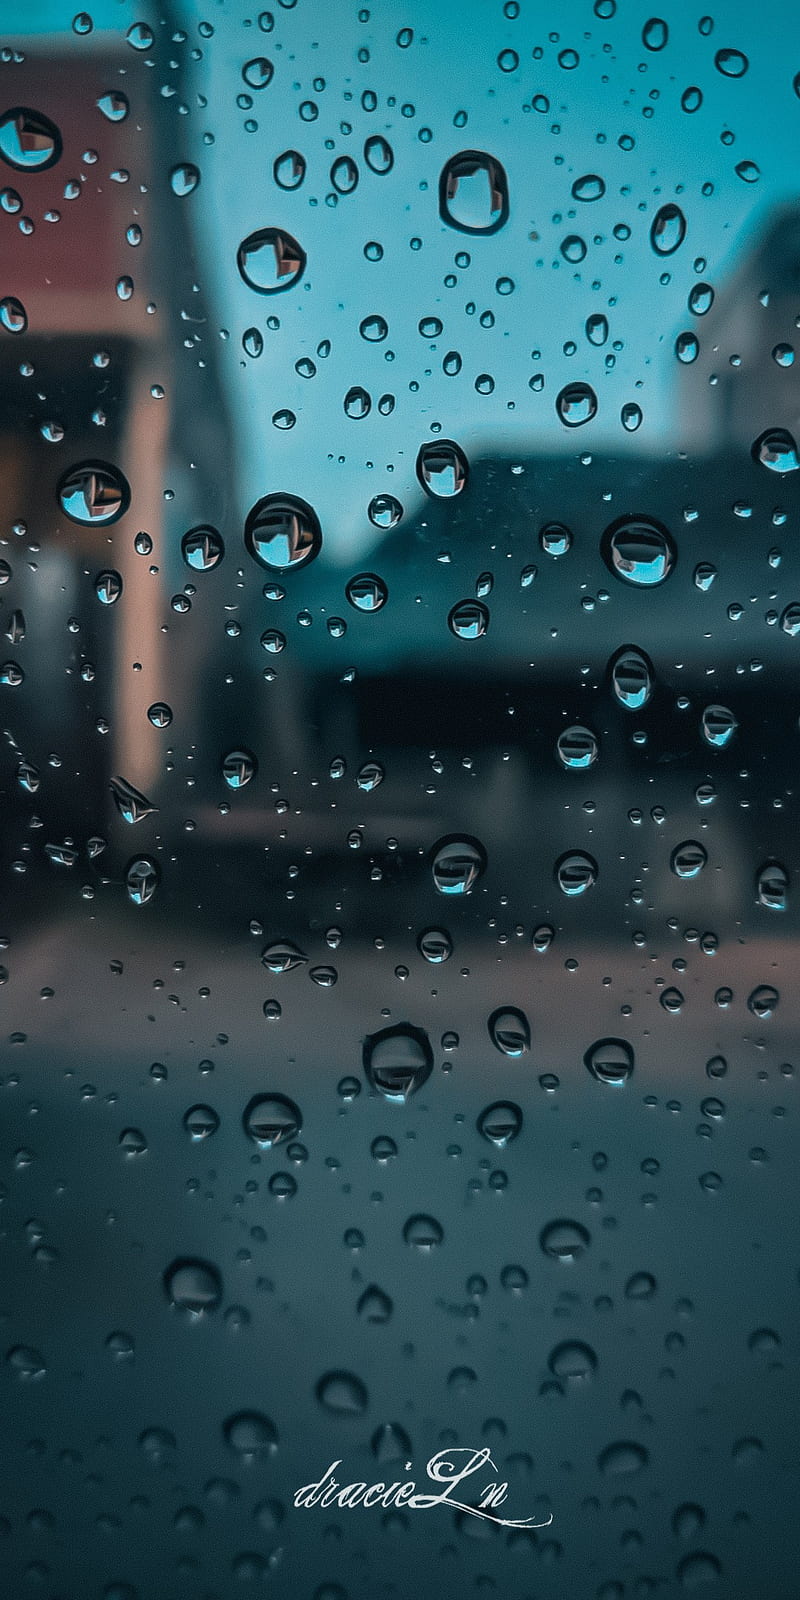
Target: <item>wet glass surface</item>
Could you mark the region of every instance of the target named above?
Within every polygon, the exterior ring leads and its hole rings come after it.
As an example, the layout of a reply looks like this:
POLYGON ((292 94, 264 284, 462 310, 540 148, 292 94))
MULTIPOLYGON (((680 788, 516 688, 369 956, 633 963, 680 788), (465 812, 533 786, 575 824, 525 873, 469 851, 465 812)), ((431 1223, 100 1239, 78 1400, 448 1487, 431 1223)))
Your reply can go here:
POLYGON ((0 1593, 9 1600, 215 1600, 261 1592, 319 1600, 498 1593, 519 1600, 700 1595, 787 1600, 795 1590, 798 1378, 797 1010, 798 510, 800 226, 794 156, 800 124, 800 27, 786 7, 729 4, 715 17, 677 2, 662 17, 622 0, 336 3, 98 4, 79 14, 55 0, 24 9, 0 2, 0 729, 2 940, 0 1051, 0 1593), (485 1449, 495 1466, 462 1486, 470 1506, 490 1480, 508 1483, 507 1526, 446 1507, 294 1505, 294 1494, 339 1461, 339 1484, 417 1481, 436 1452, 485 1449))

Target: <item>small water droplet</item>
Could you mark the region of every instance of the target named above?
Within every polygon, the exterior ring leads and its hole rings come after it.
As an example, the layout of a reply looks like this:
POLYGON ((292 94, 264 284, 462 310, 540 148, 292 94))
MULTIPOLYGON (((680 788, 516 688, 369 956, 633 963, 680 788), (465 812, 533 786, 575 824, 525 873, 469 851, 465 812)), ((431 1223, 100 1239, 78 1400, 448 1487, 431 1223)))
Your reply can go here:
POLYGON ((610 665, 612 686, 617 702, 626 709, 631 711, 640 710, 650 699, 653 686, 653 668, 649 657, 636 646, 623 646, 612 658, 610 665))
POLYGON ((567 384, 558 394, 555 403, 556 411, 562 423, 568 427, 578 427, 592 420, 597 413, 597 397, 591 385, 582 381, 567 384))
POLYGON ((557 1219, 547 1224, 541 1231, 539 1241, 543 1253, 553 1259, 565 1262, 577 1261, 588 1249, 590 1242, 590 1235, 587 1229, 579 1222, 568 1219, 557 1219))
POLYGON ((403 1228, 403 1238, 407 1244, 426 1254, 442 1243, 444 1235, 441 1225, 435 1218, 427 1214, 420 1213, 409 1217, 403 1228))
POLYGON ((448 624, 452 633, 458 638, 465 640, 474 640, 486 634, 489 625, 490 615, 488 608, 479 600, 465 600, 456 604, 451 610, 448 617, 448 624))
POLYGON ((579 724, 575 724, 562 731, 557 740, 556 755, 566 770, 586 770, 596 762, 599 753, 597 739, 591 730, 579 724))
POLYGON ((707 863, 707 853, 704 847, 697 841, 687 840, 678 845, 673 851, 670 860, 670 868, 675 875, 682 879, 691 879, 697 877, 707 863))
POLYGON ((796 443, 793 437, 787 430, 779 428, 771 428, 762 433, 756 440, 752 447, 752 453, 755 460, 769 470, 781 475, 797 470, 800 465, 796 443))
POLYGON ((22 334, 27 330, 28 324, 27 314, 21 301, 16 296, 6 296, 0 302, 0 325, 8 332, 12 334, 22 334))
POLYGON ((166 1293, 172 1304, 178 1309, 196 1317, 212 1312, 218 1308, 221 1302, 223 1289, 221 1275, 213 1264, 197 1258, 177 1258, 166 1270, 163 1281, 166 1293))
POLYGON ((393 151, 387 140, 382 135, 374 135, 367 139, 364 146, 364 158, 369 168, 376 174, 384 175, 391 171, 394 161, 393 151))
POLYGON ((382 609, 388 598, 388 591, 385 583, 378 575, 371 573, 360 573, 349 580, 345 589, 346 598, 353 607, 361 612, 372 613, 382 609))
POLYGON ((758 985, 750 994, 747 1001, 748 1009, 760 1020, 767 1020, 772 1016, 779 1003, 780 997, 777 989, 770 985, 758 985))
POLYGON ((362 1414, 367 1409, 368 1399, 366 1387, 356 1375, 345 1371, 335 1371, 325 1374, 316 1384, 316 1396, 322 1408, 336 1416, 354 1416, 362 1414))
POLYGON ((629 1441, 620 1441, 607 1446, 599 1455, 597 1459, 598 1468, 604 1476, 630 1476, 639 1472, 648 1464, 649 1458, 647 1450, 637 1442, 629 1441))
POLYGON ((134 824, 157 812, 158 808, 124 778, 116 777, 109 783, 118 812, 125 822, 134 824))
POLYGON ((170 187, 173 193, 179 197, 186 197, 197 189, 201 176, 199 169, 193 163, 185 162, 174 165, 170 171, 169 177, 170 187))
POLYGON ((212 1136, 218 1130, 220 1123, 220 1118, 214 1109, 206 1104, 198 1103, 187 1109, 183 1118, 183 1126, 193 1142, 198 1143, 212 1136))
POLYGON ((653 219, 650 231, 650 241, 653 249, 658 255, 665 256, 670 255, 680 247, 686 235, 686 219, 680 207, 673 203, 667 203, 660 208, 653 219))
POLYGON ((789 875, 785 867, 778 862, 770 861, 760 867, 757 874, 756 885, 758 902, 763 906, 775 910, 785 910, 788 902, 789 875))
POLYGON ((16 106, 4 112, 0 118, 0 157, 15 170, 30 172, 44 171, 58 161, 62 152, 62 139, 58 127, 41 112, 27 107, 16 106))
POLYGON ((515 1103, 504 1101, 497 1101, 485 1107, 478 1117, 476 1125, 479 1133, 488 1141, 499 1148, 506 1148, 520 1133, 523 1122, 522 1110, 515 1103))
POLYGON ((555 876, 559 887, 566 896, 573 897, 583 894, 596 883, 598 872, 597 862, 590 855, 581 851, 570 851, 561 856, 555 865, 555 876))
POLYGON ((273 1422, 261 1412, 246 1410, 233 1415, 226 1420, 223 1426, 223 1433, 226 1443, 247 1464, 264 1462, 275 1453, 278 1442, 278 1434, 273 1422))
POLYGON ((130 860, 125 870, 125 878, 127 893, 134 905, 141 906, 147 904, 153 897, 158 886, 160 875, 157 865, 150 857, 138 856, 130 860))
POLYGON ((712 704, 704 709, 701 720, 701 730, 703 738, 707 744, 714 748, 725 748, 731 741, 738 727, 738 722, 732 711, 722 705, 712 704))
POLYGON ((499 1008, 492 1013, 487 1024, 490 1037, 496 1048, 508 1057, 519 1057, 530 1048, 530 1026, 527 1018, 522 1011, 515 1008, 499 1008))

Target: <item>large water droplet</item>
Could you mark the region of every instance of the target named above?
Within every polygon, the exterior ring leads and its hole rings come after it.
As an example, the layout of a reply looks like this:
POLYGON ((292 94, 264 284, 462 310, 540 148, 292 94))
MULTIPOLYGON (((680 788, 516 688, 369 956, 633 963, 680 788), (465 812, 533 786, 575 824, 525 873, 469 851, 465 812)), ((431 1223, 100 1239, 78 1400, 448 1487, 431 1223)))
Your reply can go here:
POLYGON ((789 885, 789 875, 785 867, 775 861, 767 862, 759 868, 756 881, 757 897, 761 905, 774 910, 785 910, 787 906, 789 885))
POLYGON ((584 1254, 590 1243, 590 1234, 582 1224, 570 1219, 558 1219, 549 1223, 542 1229, 539 1240, 542 1251, 553 1259, 566 1262, 574 1261, 584 1254))
POLYGON ((470 893, 486 866, 486 857, 481 845, 473 838, 456 836, 443 839, 434 847, 432 865, 433 880, 437 890, 444 895, 462 895, 470 893))
POLYGON ((641 587, 652 587, 664 581, 674 569, 677 553, 671 536, 661 524, 646 515, 625 516, 610 525, 604 533, 601 545, 603 557, 613 574, 625 582, 641 587))
POLYGON ((562 423, 568 427, 578 427, 593 419, 597 411, 597 399, 594 389, 586 382, 578 381, 566 385, 557 395, 555 405, 557 413, 562 423))
POLYGON ((581 895, 594 885, 597 879, 598 871, 597 864, 593 857, 582 851, 571 851, 564 854, 557 862, 555 868, 555 876, 559 887, 564 894, 570 897, 581 895))
POLYGON ((421 955, 432 964, 441 964, 451 957, 453 950, 452 939, 447 931, 439 928, 428 928, 420 933, 417 942, 417 947, 421 955))
POLYGON ((278 1442, 277 1430, 270 1418, 258 1411, 245 1410, 228 1417, 223 1426, 223 1435, 228 1446, 246 1463, 264 1462, 275 1453, 278 1442))
POLYGON ((246 786, 256 774, 258 769, 258 763, 256 757, 247 749, 234 749, 225 754, 222 761, 222 774, 225 782, 230 789, 239 790, 246 786))
POLYGON ((301 153, 295 150, 287 150, 277 157, 273 165, 273 174, 276 184, 281 188, 288 191, 296 190, 302 183, 306 173, 307 166, 305 158, 301 153))
POLYGON ((598 1455, 597 1464, 600 1472, 607 1476, 629 1476, 639 1472, 647 1465, 649 1458, 647 1450, 637 1442, 627 1441, 619 1441, 608 1446, 598 1455))
POLYGON ((197 166, 189 162, 182 162, 173 166, 169 175, 170 188, 177 197, 186 197, 197 189, 201 179, 201 175, 197 166))
POLYGON ((158 808, 124 778, 115 777, 110 784, 116 807, 123 820, 130 824, 134 824, 157 812, 158 808))
POLYGON ((152 859, 145 856, 131 858, 125 870, 126 889, 129 897, 134 904, 140 906, 147 904, 153 897, 158 886, 160 875, 158 867, 152 859))
POLYGON ((429 1253, 437 1246, 442 1243, 444 1235, 441 1225, 435 1218, 427 1214, 415 1214, 408 1219, 403 1229, 403 1238, 406 1243, 424 1253, 429 1253))
POLYGON ((213 1264, 197 1258, 177 1258, 165 1271, 163 1281, 168 1298, 175 1307, 196 1316, 216 1310, 221 1302, 223 1290, 221 1275, 213 1264))
POLYGON ((714 704, 704 708, 701 720, 701 732, 706 743, 715 748, 725 748, 731 741, 738 727, 738 722, 732 711, 722 705, 714 704))
POLYGON ((661 256, 671 255, 683 242, 686 232, 686 219, 680 207, 673 203, 667 203, 660 208, 653 219, 650 232, 650 239, 653 250, 661 256))
POLYGON ((0 118, 0 157, 10 166, 16 170, 31 172, 43 171, 56 163, 62 154, 62 139, 58 127, 44 114, 30 108, 17 106, 5 111, 0 118))
POLYGON ((130 489, 126 479, 117 467, 99 461, 87 461, 71 468, 61 477, 57 492, 62 509, 69 519, 81 525, 106 526, 120 519, 128 509, 130 502, 130 489))
POLYGON ((468 599, 457 603, 451 610, 448 617, 448 624, 451 631, 456 637, 465 640, 475 640, 485 635, 489 627, 490 615, 488 608, 480 601, 468 599))
POLYGON ((318 555, 322 542, 322 535, 318 519, 312 507, 297 497, 285 494, 271 494, 258 501, 248 515, 245 526, 245 544, 250 554, 265 568, 280 571, 297 568, 311 561, 318 555))
POLYGON ((499 1148, 504 1148, 516 1138, 521 1130, 523 1121, 522 1111, 514 1102, 498 1101, 484 1108, 478 1117, 476 1125, 479 1133, 491 1143, 499 1148))
POLYGON ((747 1001, 748 1009, 760 1020, 767 1020, 772 1016, 780 1001, 780 994, 774 986, 765 984, 756 986, 750 994, 747 1001))
POLYGON ((581 202, 587 203, 599 200, 605 193, 605 182, 600 175, 591 173, 583 176, 573 182, 571 190, 573 198, 581 202))
POLYGON ((673 851, 670 860, 670 868, 676 876, 683 879, 691 879, 697 877, 707 863, 707 853, 704 847, 697 841, 687 840, 678 845, 673 851))
POLYGON ((450 498, 462 492, 466 485, 468 477, 468 463, 465 454, 457 444, 450 440, 437 439, 423 444, 418 453, 416 468, 418 479, 425 490, 435 498, 450 498))
POLYGON ((215 528, 207 525, 200 525, 184 533, 181 543, 182 556, 187 565, 194 571, 203 572, 209 571, 216 567, 224 556, 224 543, 220 534, 215 528))
POLYGON ((596 737, 591 730, 581 725, 575 724, 564 730, 558 737, 556 748, 557 757, 567 770, 586 770, 596 762, 598 755, 598 745, 596 737))
POLYGON ((578 1341, 566 1341, 554 1347, 548 1358, 548 1365, 552 1374, 572 1387, 582 1386, 591 1380, 597 1368, 597 1356, 593 1349, 586 1344, 578 1341))
POLYGON ((448 160, 442 170, 439 182, 439 207, 442 220, 455 229, 470 234, 490 234, 496 232, 507 220, 509 207, 507 178, 502 166, 493 156, 470 149, 455 155, 448 160))
POLYGON ((242 68, 242 77, 245 83, 251 88, 260 90, 269 85, 272 78, 274 70, 272 62, 264 56, 258 56, 247 61, 242 68))
POLYGON ((346 598, 353 607, 361 612, 372 613, 382 609, 388 598, 388 589, 382 578, 374 573, 359 573, 349 580, 345 589, 346 598))
POLYGON ((349 156, 345 155, 340 157, 332 164, 330 172, 330 180, 335 190, 343 196, 352 193, 358 185, 359 173, 356 162, 349 156))
POLYGON ((367 139, 364 146, 364 157, 367 164, 375 174, 384 175, 390 171, 393 165, 394 159, 393 151, 387 140, 382 135, 374 135, 367 139))
POLYGON ((634 1052, 627 1040, 614 1037, 599 1039, 589 1047, 584 1056, 584 1064, 593 1077, 601 1083, 620 1086, 627 1082, 634 1070, 634 1052))
POLYGON ((285 973, 307 963, 308 957, 297 945, 287 940, 277 940, 264 948, 261 955, 261 961, 268 970, 277 975, 285 973))
POLYGON ((742 77, 747 72, 749 64, 747 56, 741 51, 730 48, 725 48, 717 51, 714 58, 716 68, 724 76, 735 78, 742 77))
POLYGON ((771 428, 762 433, 753 444, 752 453, 755 460, 772 472, 783 475, 797 470, 800 465, 795 439, 787 430, 779 428, 771 428))
POLYGON ((345 1371, 335 1371, 325 1374, 316 1384, 316 1393, 319 1403, 326 1411, 339 1416, 356 1416, 364 1412, 368 1404, 368 1397, 366 1387, 356 1375, 345 1371))
POLYGON ((207 1105, 199 1103, 187 1109, 183 1118, 183 1126, 193 1142, 199 1143, 212 1136, 220 1126, 220 1118, 214 1109, 207 1105))
POLYGON ((16 296, 7 296, 0 301, 0 325, 8 332, 12 334, 20 334, 26 332, 28 325, 27 313, 21 301, 16 296))
POLYGON ((651 697, 653 685, 653 668, 649 657, 635 646, 623 646, 611 660, 611 678, 613 690, 617 700, 625 709, 633 711, 641 709, 651 697))
POLYGON ((519 1057, 530 1048, 530 1026, 527 1018, 523 1012, 515 1008, 499 1008, 493 1012, 488 1020, 487 1027, 493 1043, 500 1052, 510 1057, 519 1057))
POLYGON ((381 494, 374 497, 370 502, 368 508, 368 516, 373 525, 382 529, 391 529, 401 520, 403 513, 403 508, 400 502, 393 496, 389 494, 381 494))
POLYGON ((302 1125, 302 1116, 297 1104, 281 1094, 255 1095, 249 1102, 243 1114, 243 1125, 246 1133, 260 1148, 269 1149, 293 1138, 300 1132, 302 1125))
POLYGON ((433 1056, 428 1034, 408 1024, 400 1024, 382 1030, 366 1038, 363 1047, 363 1062, 365 1074, 371 1085, 390 1101, 404 1102, 429 1078, 433 1064, 433 1056))
POLYGON ((256 231, 243 240, 237 252, 237 265, 244 282, 257 292, 266 294, 280 292, 293 286, 303 274, 306 264, 306 254, 295 238, 284 230, 271 227, 256 231))
POLYGON ((653 52, 658 52, 666 46, 669 36, 669 29, 665 20, 652 16, 644 25, 642 32, 642 41, 646 48, 653 52))

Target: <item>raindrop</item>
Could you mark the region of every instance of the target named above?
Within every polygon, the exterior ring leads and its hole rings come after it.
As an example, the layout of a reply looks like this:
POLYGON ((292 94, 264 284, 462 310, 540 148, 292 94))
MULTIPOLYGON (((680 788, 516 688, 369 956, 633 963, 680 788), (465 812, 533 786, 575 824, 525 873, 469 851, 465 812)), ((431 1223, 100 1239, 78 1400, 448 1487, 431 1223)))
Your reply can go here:
POLYGON ((593 419, 597 411, 597 397, 591 386, 585 382, 574 382, 563 387, 557 396, 555 404, 556 411, 562 423, 569 428, 583 425, 593 419))
POLYGON ((635 402, 628 402, 621 408, 620 417, 623 428, 628 432, 636 431, 641 424, 643 415, 640 407, 635 402))
POLYGON ((433 1055, 428 1035, 423 1031, 408 1024, 398 1024, 366 1037, 363 1047, 363 1066, 368 1082, 388 1100, 403 1104, 430 1076, 433 1064, 433 1055))
POLYGON ((17 106, 5 111, 0 118, 0 157, 15 170, 30 172, 42 171, 54 165, 60 158, 62 151, 62 139, 59 130, 53 122, 43 114, 30 108, 17 106))
POLYGON ((184 533, 181 543, 181 550, 184 561, 192 570, 200 572, 210 571, 218 565, 224 556, 224 543, 220 534, 215 528, 207 525, 200 525, 184 533))
POLYGON ((363 1321, 375 1325, 384 1324, 390 1320, 393 1312, 393 1303, 390 1297, 375 1285, 370 1285, 362 1294, 358 1300, 356 1309, 358 1315, 363 1321))
POLYGON ((323 1409, 337 1416, 354 1416, 362 1414, 367 1409, 368 1399, 366 1387, 354 1374, 343 1371, 334 1371, 324 1375, 316 1385, 316 1396, 323 1409))
POLYGON ((135 50, 142 52, 153 47, 155 41, 152 29, 146 24, 138 21, 129 28, 126 37, 128 43, 135 50))
POLYGON ((238 790, 246 786, 257 773, 258 765, 256 758, 251 752, 245 749, 234 749, 227 753, 223 758, 221 767, 223 778, 228 787, 234 790, 238 790))
POLYGON ((406 1431, 397 1423, 385 1423, 374 1432, 371 1439, 371 1450, 376 1460, 381 1463, 400 1461, 407 1462, 412 1455, 412 1443, 406 1431))
POLYGON ((385 777, 385 770, 379 762, 371 760, 362 764, 356 775, 357 786, 364 792, 371 792, 383 782, 385 777))
POLYGON ((755 460, 769 470, 782 475, 797 470, 800 463, 794 438, 786 429, 770 428, 760 435, 752 446, 752 453, 755 460))
POLYGON ((549 949, 554 937, 554 930, 550 924, 543 924, 536 928, 532 935, 532 946, 537 953, 542 954, 549 949))
POLYGON ((273 76, 274 69, 272 63, 268 58, 260 56, 248 60, 242 68, 242 77, 245 83, 251 88, 258 90, 268 86, 273 76))
POLYGON ((5 1359, 17 1379, 23 1382, 40 1381, 47 1373, 43 1356, 33 1347, 18 1345, 7 1350, 5 1359))
POLYGON ((240 244, 237 254, 237 265, 245 283, 259 293, 275 293, 292 287, 304 273, 307 258, 301 246, 288 232, 275 228, 265 228, 250 235, 240 244))
POLYGON ((429 928, 420 933, 417 942, 417 947, 421 955, 431 964, 441 964, 450 958, 453 952, 453 945, 449 933, 445 930, 438 928, 429 928))
POLYGON ((385 582, 374 573, 361 573, 349 579, 345 589, 346 598, 353 607, 361 612, 372 613, 382 609, 388 598, 388 592, 385 582))
POLYGON ((214 1109, 207 1105, 199 1103, 186 1110, 183 1119, 183 1126, 193 1142, 198 1143, 212 1136, 218 1130, 220 1123, 220 1118, 214 1109))
POLYGON ((787 906, 789 885, 789 875, 785 867, 776 862, 767 862, 759 868, 756 881, 757 896, 759 904, 773 910, 785 910, 787 906))
POLYGON ((126 479, 117 467, 99 461, 87 461, 71 468, 61 477, 57 492, 62 510, 70 520, 84 526, 106 526, 117 521, 125 514, 130 504, 130 489, 126 479))
POLYGON ((701 732, 706 743, 715 748, 725 748, 731 741, 738 727, 738 722, 732 711, 722 705, 714 704, 704 708, 701 720, 701 732))
POLYGON ((424 443, 418 453, 416 468, 418 478, 423 488, 434 498, 448 498, 459 494, 466 486, 468 475, 468 465, 466 457, 460 447, 451 440, 437 440, 424 443))
POLYGON ((562 731, 557 740, 556 749, 557 757, 566 770, 586 770, 594 764, 598 757, 598 745, 596 737, 591 730, 579 724, 575 724, 562 731))
POLYGON ((424 1253, 429 1253, 443 1241, 444 1234, 440 1223, 432 1216, 425 1214, 415 1214, 408 1219, 403 1228, 403 1237, 405 1242, 424 1253))
POLYGON ((103 605, 110 606, 118 602, 123 590, 123 582, 121 576, 116 570, 106 569, 97 574, 94 581, 95 593, 103 605))
POLYGON ((433 848, 432 871, 434 884, 439 893, 450 896, 470 894, 486 866, 486 858, 482 847, 475 838, 452 836, 443 839, 433 848))
POLYGON ((488 629, 490 617, 488 608, 478 600, 465 600, 456 604, 451 610, 448 617, 448 624, 452 633, 461 640, 473 640, 484 636, 488 629))
POLYGON ((601 548, 603 557, 613 574, 625 582, 641 587, 652 587, 664 581, 673 570, 677 557, 675 546, 671 536, 663 526, 650 517, 635 515, 623 517, 608 527, 604 533, 601 548))
POLYGON ((653 682, 653 668, 649 657, 635 646, 623 646, 611 660, 611 680, 614 694, 619 704, 628 710, 637 711, 647 704, 652 694, 653 682))
POLYGON ((645 23, 642 32, 642 42, 648 50, 655 52, 662 50, 668 42, 669 32, 667 23, 662 19, 653 16, 645 23))
POLYGON ((381 175, 387 174, 392 168, 394 161, 393 151, 387 140, 378 134, 367 139, 364 146, 364 157, 367 164, 374 173, 381 175))
POLYGON ((330 172, 330 180, 335 190, 343 196, 352 193, 357 186, 359 177, 358 167, 353 159, 349 156, 342 156, 333 163, 330 172))
POLYGON ((697 337, 690 331, 685 331, 679 334, 675 342, 675 353, 679 361, 684 364, 691 364, 696 360, 699 354, 700 346, 697 337))
POLYGON ((752 1014, 760 1020, 767 1020, 772 1016, 779 1003, 780 997, 777 989, 770 985, 758 985, 748 996, 747 1005, 752 1014))
POLYGON ((96 103, 98 108, 110 123, 117 123, 125 120, 129 113, 129 102, 123 91, 112 90, 99 97, 96 103))
POLYGON ((632 1275, 627 1281, 625 1287, 625 1294, 627 1299, 637 1301, 645 1301, 651 1299, 655 1293, 657 1287, 655 1278, 649 1272, 639 1272, 632 1275))
POLYGON ((167 1296, 175 1307, 196 1316, 216 1310, 221 1302, 223 1289, 221 1276, 217 1268, 209 1262, 194 1258, 178 1258, 165 1270, 163 1282, 167 1296))
POLYGON ((584 1064, 592 1076, 601 1083, 620 1086, 627 1082, 634 1070, 634 1053, 630 1044, 624 1039, 609 1037, 597 1041, 591 1045, 584 1055, 584 1064))
POLYGON ((0 301, 0 324, 8 332, 12 334, 20 334, 26 332, 28 325, 27 313, 21 301, 14 296, 7 296, 0 301))
POLYGON ((581 895, 593 886, 597 880, 598 870, 596 861, 586 853, 579 851, 572 851, 564 854, 556 863, 555 876, 559 887, 564 894, 570 897, 581 895))
POLYGON ((608 339, 609 327, 607 318, 601 313, 594 313, 587 318, 585 325, 586 338, 595 346, 602 346, 608 339))
POLYGON ((403 514, 403 508, 400 502, 390 494, 381 494, 374 497, 370 502, 368 508, 369 521, 375 526, 384 529, 394 528, 401 519, 403 514))
POLYGON ((171 723, 173 719, 173 715, 171 707, 165 702, 154 702, 147 710, 148 719, 153 726, 162 729, 168 727, 171 723))
POLYGON ((273 176, 276 183, 280 188, 289 191, 297 189, 303 182, 306 172, 306 160, 301 153, 295 150, 287 150, 277 157, 273 165, 273 176))
POLYGON ((317 514, 305 501, 287 494, 271 494, 256 502, 248 515, 245 526, 245 543, 249 553, 266 569, 281 571, 302 566, 318 556, 323 541, 317 514))
POLYGON ((158 808, 131 784, 121 777, 115 777, 109 783, 118 812, 125 822, 134 824, 157 812, 158 808))
POLYGON ((688 308, 694 315, 703 315, 707 314, 714 302, 714 290, 709 284, 700 283, 693 286, 688 297, 688 308))
POLYGON ((439 209, 442 220, 451 227, 469 234, 492 234, 503 226, 507 219, 509 209, 507 180, 504 169, 494 157, 478 151, 468 150, 451 157, 442 169, 439 182, 439 209))
POLYGON ((307 963, 308 956, 294 944, 287 940, 278 940, 267 946, 263 951, 261 957, 262 964, 271 972, 277 975, 287 972, 307 963))
POLYGON ((660 208, 653 219, 650 231, 650 239, 653 250, 659 255, 668 256, 678 249, 686 236, 686 219, 680 207, 673 203, 667 203, 660 208))
POLYGON ((572 1386, 584 1385, 592 1379, 597 1367, 597 1356, 593 1349, 584 1343, 576 1341, 566 1341, 554 1347, 548 1358, 548 1367, 556 1377, 572 1386))
POLYGON ((272 1421, 262 1413, 255 1411, 243 1411, 233 1415, 226 1420, 223 1426, 223 1435, 228 1446, 246 1463, 264 1462, 275 1453, 278 1441, 278 1434, 272 1421))
POLYGON ((285 1096, 277 1094, 257 1095, 250 1100, 243 1114, 243 1124, 245 1132, 261 1149, 272 1149, 275 1145, 294 1139, 302 1128, 302 1115, 296 1104, 285 1096))
POLYGON ((584 1226, 576 1221, 564 1219, 559 1219, 551 1222, 542 1229, 539 1240, 540 1246, 545 1255, 553 1259, 565 1262, 575 1261, 583 1255, 590 1243, 590 1234, 584 1226))
POLYGON ((487 1026, 491 1040, 497 1049, 507 1057, 517 1058, 530 1049, 530 1026, 527 1018, 523 1012, 515 1008, 499 1008, 492 1013, 488 1020, 487 1026))
POLYGON ((697 877, 707 863, 707 853, 703 846, 696 841, 688 840, 680 844, 673 850, 670 860, 670 868, 675 875, 682 879, 689 879, 697 877))
POLYGON ((747 56, 735 49, 721 49, 716 52, 714 60, 716 68, 722 75, 733 78, 738 78, 744 76, 748 69, 749 63, 747 56))
POLYGON ((125 877, 127 893, 131 901, 138 906, 146 905, 153 897, 158 886, 160 875, 158 867, 152 859, 145 856, 131 858, 125 870, 125 877))
POLYGON ((647 1450, 637 1442, 621 1441, 609 1445, 598 1455, 597 1464, 601 1473, 607 1476, 629 1476, 639 1472, 648 1464, 649 1458, 647 1450))
POLYGON ((489 1142, 499 1148, 504 1148, 512 1142, 521 1131, 523 1120, 522 1110, 513 1102, 499 1101, 489 1105, 480 1113, 476 1125, 479 1133, 489 1142))
POLYGON ((185 197, 192 193, 199 185, 201 176, 199 169, 191 162, 179 163, 172 167, 169 176, 170 188, 177 197, 185 197))
POLYGON ((572 196, 575 200, 588 203, 600 199, 605 193, 605 183, 602 177, 596 174, 587 174, 574 181, 571 190, 572 196))
POLYGON ((344 397, 343 408, 346 415, 354 420, 362 420, 370 413, 372 402, 369 394, 362 386, 352 386, 344 397))
POLYGON ((548 523, 540 530, 539 541, 543 552, 554 558, 559 558, 568 553, 572 546, 573 540, 571 530, 561 523, 548 523))

